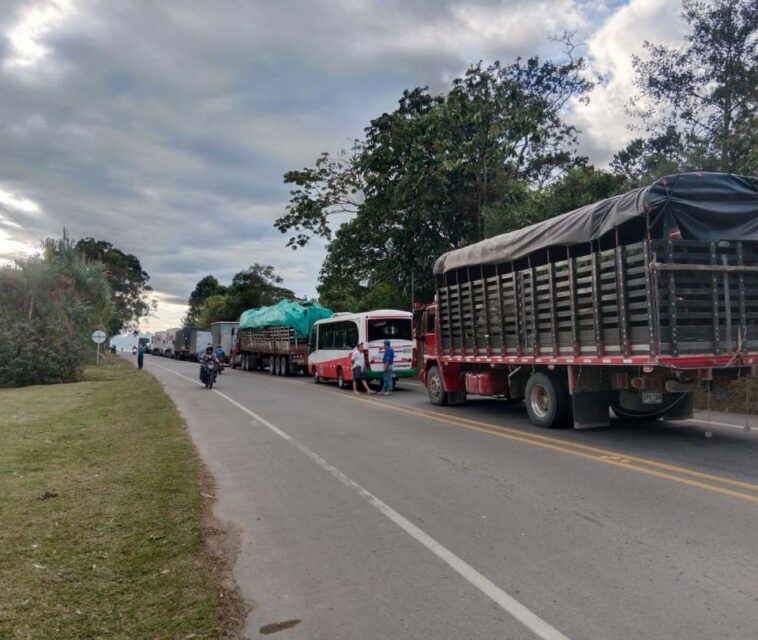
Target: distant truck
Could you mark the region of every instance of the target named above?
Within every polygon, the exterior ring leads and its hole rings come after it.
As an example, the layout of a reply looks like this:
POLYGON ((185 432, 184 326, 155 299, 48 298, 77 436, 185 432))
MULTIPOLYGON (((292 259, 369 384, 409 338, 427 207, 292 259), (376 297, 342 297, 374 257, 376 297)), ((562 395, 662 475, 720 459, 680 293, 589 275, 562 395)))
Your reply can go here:
POLYGON ((185 327, 177 331, 175 335, 173 356, 175 359, 197 361, 198 359, 198 352, 204 350, 207 345, 211 343, 212 337, 211 332, 194 327, 185 327))
POLYGON ((248 371, 267 369, 271 375, 287 376, 308 372, 308 340, 312 327, 318 320, 331 317, 332 312, 315 303, 301 303, 285 300, 273 306, 249 310, 242 314, 237 332, 232 361, 232 366, 248 371))
POLYGON ((212 337, 212 341, 214 348, 220 345, 225 355, 225 361, 229 363, 236 337, 236 333, 240 323, 236 321, 220 321, 211 324, 210 328, 212 337))
POLYGON ((758 179, 725 174, 695 173, 669 176, 644 187, 521 229, 446 253, 434 265, 436 301, 415 311, 415 331, 421 376, 433 404, 459 405, 469 396, 491 396, 524 401, 530 420, 537 426, 551 428, 572 422, 577 428, 609 425, 609 408, 622 419, 682 419, 692 416, 694 391, 722 388, 732 380, 758 375, 758 179))
POLYGON ((152 355, 162 355, 165 348, 166 331, 156 331, 151 340, 150 351, 152 355))
POLYGON ((172 358, 174 357, 174 350, 176 334, 181 328, 170 328, 165 331, 165 336, 163 342, 163 349, 161 353, 162 356, 172 358))

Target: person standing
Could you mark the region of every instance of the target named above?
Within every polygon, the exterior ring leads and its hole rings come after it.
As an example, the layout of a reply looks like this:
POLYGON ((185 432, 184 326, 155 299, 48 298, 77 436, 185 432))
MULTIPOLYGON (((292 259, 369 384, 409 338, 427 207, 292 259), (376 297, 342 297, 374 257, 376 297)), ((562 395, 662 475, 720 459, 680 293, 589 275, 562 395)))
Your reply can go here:
POLYGON ((142 369, 143 367, 144 358, 145 350, 145 346, 141 344, 138 348, 137 357, 137 361, 138 369, 142 369))
POLYGON ((383 366, 384 370, 382 395, 391 395, 393 384, 393 375, 394 353, 389 339, 385 339, 384 344, 383 366))
POLYGON ((365 377, 366 364, 365 361, 365 355, 362 349, 363 345, 359 342, 355 347, 351 353, 352 381, 353 393, 358 394, 358 382, 360 381, 368 394, 375 393, 369 387, 365 377))

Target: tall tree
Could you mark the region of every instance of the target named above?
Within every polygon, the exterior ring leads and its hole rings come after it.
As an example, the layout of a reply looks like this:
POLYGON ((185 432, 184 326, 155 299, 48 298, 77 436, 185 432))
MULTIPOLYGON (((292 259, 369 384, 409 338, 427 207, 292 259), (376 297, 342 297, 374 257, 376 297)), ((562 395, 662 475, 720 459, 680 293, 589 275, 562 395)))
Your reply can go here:
POLYGON ((217 279, 213 275, 209 275, 202 278, 196 285, 189 297, 188 302, 188 310, 182 321, 183 326, 194 326, 199 324, 203 324, 200 319, 207 301, 210 297, 222 295, 226 292, 226 287, 220 285, 217 279))
POLYGON ((89 261, 101 263, 107 271, 107 278, 113 292, 113 300, 116 308, 113 316, 106 327, 109 335, 119 334, 123 329, 134 327, 140 319, 146 317, 155 306, 149 297, 153 288, 148 284, 150 276, 142 267, 139 259, 135 255, 125 253, 108 242, 91 238, 83 238, 76 243, 75 249, 89 261))
POLYGON ((295 186, 286 214, 275 223, 281 232, 292 234, 288 244, 301 247, 315 234, 329 239, 328 256, 321 273, 320 296, 332 291, 339 299, 381 290, 395 299, 410 300, 412 288, 421 295, 431 293, 431 264, 440 253, 485 237, 487 210, 515 190, 544 187, 581 162, 576 153, 576 130, 562 119, 563 108, 570 99, 583 99, 590 86, 583 73, 585 63, 569 55, 563 63, 531 59, 510 64, 474 65, 461 77, 454 81, 447 95, 433 95, 424 87, 403 92, 396 110, 371 120, 363 140, 337 162, 323 154, 313 168, 285 173, 285 182, 295 186), (356 214, 333 235, 331 219, 347 209, 356 214))
POLYGON ((676 47, 645 42, 646 56, 633 58, 638 93, 629 104, 629 112, 642 119, 651 141, 635 141, 621 153, 641 156, 642 172, 646 165, 654 165, 661 143, 675 143, 683 156, 680 169, 707 169, 749 174, 758 173, 758 45, 758 0, 684 0, 682 16, 689 29, 682 46, 676 47))

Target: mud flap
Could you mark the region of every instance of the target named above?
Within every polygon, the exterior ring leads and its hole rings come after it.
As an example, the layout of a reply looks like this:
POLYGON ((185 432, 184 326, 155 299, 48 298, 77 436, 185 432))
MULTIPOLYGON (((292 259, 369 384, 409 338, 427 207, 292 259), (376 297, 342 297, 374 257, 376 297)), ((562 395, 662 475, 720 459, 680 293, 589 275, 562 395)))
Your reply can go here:
POLYGON ((694 399, 694 393, 685 393, 683 397, 677 401, 675 403, 669 410, 667 410, 663 417, 664 420, 681 420, 688 419, 693 417, 694 399))
POLYGON ((579 392, 575 391, 572 396, 573 408, 573 418, 574 428, 578 429, 602 427, 606 427, 610 425, 610 415, 609 411, 610 403, 610 392, 603 390, 601 391, 591 391, 579 392))

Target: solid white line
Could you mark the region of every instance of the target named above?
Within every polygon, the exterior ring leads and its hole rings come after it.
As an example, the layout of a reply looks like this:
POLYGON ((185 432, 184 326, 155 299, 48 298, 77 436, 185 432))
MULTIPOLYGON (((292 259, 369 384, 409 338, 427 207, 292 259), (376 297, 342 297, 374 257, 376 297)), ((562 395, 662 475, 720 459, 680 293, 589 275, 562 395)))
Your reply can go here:
MULTIPOLYGON (((212 389, 215 393, 253 418, 286 441, 291 444, 374 507, 404 531, 438 557, 472 585, 543 640, 569 640, 566 636, 519 602, 406 518, 307 447, 259 415, 218 390, 212 389)), ((154 366, 196 384, 203 384, 196 380, 159 365, 154 366)))
MULTIPOLYGON (((727 427, 742 430, 746 430, 746 429, 745 425, 739 425, 731 423, 726 423, 696 419, 687 419, 684 421, 688 422, 697 423, 705 425, 709 425, 727 427)), ((747 430, 758 430, 756 428, 748 426, 747 430)))

